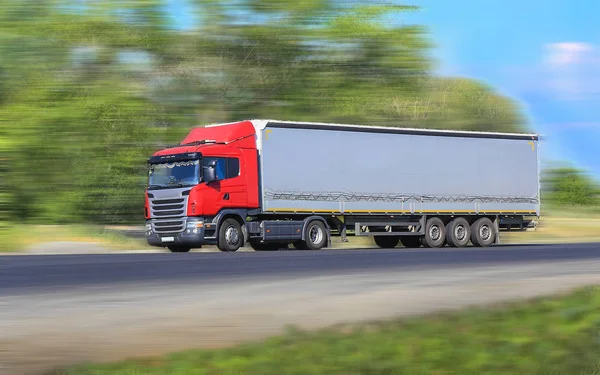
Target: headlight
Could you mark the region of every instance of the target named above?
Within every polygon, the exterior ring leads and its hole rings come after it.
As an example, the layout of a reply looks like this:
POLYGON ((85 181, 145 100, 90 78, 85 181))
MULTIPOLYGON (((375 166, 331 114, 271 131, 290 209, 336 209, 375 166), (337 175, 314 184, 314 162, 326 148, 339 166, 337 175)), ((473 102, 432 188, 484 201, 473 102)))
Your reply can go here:
POLYGON ((204 224, 203 221, 188 221, 187 224, 187 229, 189 229, 202 228, 204 224))
POLYGON ((151 232, 152 228, 150 223, 147 223, 146 226, 146 230, 147 232, 151 232))

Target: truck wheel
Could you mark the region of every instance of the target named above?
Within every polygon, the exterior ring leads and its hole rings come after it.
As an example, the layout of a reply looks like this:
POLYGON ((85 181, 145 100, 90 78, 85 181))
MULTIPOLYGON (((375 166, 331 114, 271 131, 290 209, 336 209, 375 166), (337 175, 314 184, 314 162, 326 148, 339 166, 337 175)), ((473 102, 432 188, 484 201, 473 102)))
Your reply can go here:
POLYGON ((224 252, 235 252, 243 245, 244 241, 241 225, 236 220, 232 218, 227 218, 221 225, 219 230, 219 234, 217 247, 224 252))
POLYGON ((402 236, 400 239, 401 244, 405 247, 408 248, 419 248, 422 244, 422 240, 420 237, 416 236, 402 236))
POLYGON ((305 240, 303 241, 306 245, 308 249, 313 250, 318 250, 322 248, 326 245, 327 241, 327 230, 324 224, 319 220, 313 220, 307 225, 305 235, 305 240))
POLYGON ((489 218, 480 218, 472 224, 471 229, 471 241, 475 247, 487 247, 491 245, 494 241, 496 236, 495 229, 492 222, 489 218))
POLYGON ((171 252, 176 253, 185 253, 190 251, 192 249, 188 247, 176 246, 168 246, 168 248, 171 252))
POLYGON ((425 231, 425 235, 422 242, 423 246, 427 248, 438 248, 443 247, 445 243, 446 231, 445 226, 441 219, 434 217, 427 219, 425 231))
POLYGON ((374 241, 378 247, 387 249, 394 248, 399 244, 400 238, 396 236, 374 236, 374 241))
POLYGON ((465 218, 461 217, 457 217, 450 222, 447 227, 446 241, 450 247, 463 247, 467 246, 471 236, 471 228, 468 222, 465 218))

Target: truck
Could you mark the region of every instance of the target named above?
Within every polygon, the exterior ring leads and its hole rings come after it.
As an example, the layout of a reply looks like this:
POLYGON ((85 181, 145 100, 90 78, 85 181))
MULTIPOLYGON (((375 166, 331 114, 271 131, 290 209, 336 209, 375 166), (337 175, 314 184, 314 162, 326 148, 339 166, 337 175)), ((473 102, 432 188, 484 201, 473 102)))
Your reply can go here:
POLYGON ((283 249, 316 250, 332 247, 332 237, 346 243, 348 236, 371 236, 376 247, 390 249, 401 245, 406 248, 477 247, 486 247, 500 243, 500 231, 525 230, 540 216, 540 181, 539 138, 538 134, 527 134, 421 129, 362 125, 256 119, 193 127, 180 143, 156 151, 148 160, 148 184, 145 190, 145 235, 149 245, 166 248, 173 252, 185 252, 207 245, 215 246, 222 252, 234 252, 248 245, 256 251, 270 251, 283 249))

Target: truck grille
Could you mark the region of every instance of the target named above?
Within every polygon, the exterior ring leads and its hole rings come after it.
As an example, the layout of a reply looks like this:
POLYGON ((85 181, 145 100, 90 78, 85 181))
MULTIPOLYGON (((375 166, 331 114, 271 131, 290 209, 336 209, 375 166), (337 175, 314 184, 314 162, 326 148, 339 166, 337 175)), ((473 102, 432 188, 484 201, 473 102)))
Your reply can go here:
POLYGON ((155 233, 175 233, 184 231, 186 223, 185 219, 187 203, 187 197, 182 198, 166 199, 150 199, 151 213, 153 219, 153 228, 155 233))
POLYGON ((157 233, 173 233, 182 232, 185 228, 185 220, 179 220, 177 221, 171 221, 167 222, 155 221, 154 224, 154 231, 157 233))

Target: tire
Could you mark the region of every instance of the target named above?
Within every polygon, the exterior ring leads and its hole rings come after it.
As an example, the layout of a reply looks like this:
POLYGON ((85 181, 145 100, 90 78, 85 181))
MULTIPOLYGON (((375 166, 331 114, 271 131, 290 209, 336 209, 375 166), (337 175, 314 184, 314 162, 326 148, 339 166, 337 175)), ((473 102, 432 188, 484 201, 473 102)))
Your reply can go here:
POLYGON ((310 250, 319 250, 323 248, 327 243, 328 236, 327 235, 327 229, 323 223, 319 220, 313 220, 306 226, 305 237, 305 241, 302 241, 306 248, 310 250))
POLYGON ((383 248, 388 249, 395 248, 398 244, 400 240, 400 238, 396 236, 374 236, 374 241, 379 248, 383 248))
POLYGON ((471 241, 475 247, 487 247, 491 246, 494 242, 497 234, 494 227, 493 222, 488 218, 480 218, 472 224, 471 229, 471 241))
POLYGON ((168 249, 173 253, 186 253, 190 251, 192 249, 188 247, 178 246, 168 246, 168 249))
POLYGON ((457 217, 450 222, 447 226, 446 231, 446 241, 449 246, 458 248, 467 246, 471 238, 471 226, 465 218, 461 217, 457 217))
POLYGON ((419 248, 422 244, 422 238, 417 236, 403 236, 400 238, 400 242, 404 247, 409 248, 419 248))
POLYGON ((284 243, 262 243, 258 241, 250 241, 250 247, 256 251, 275 251, 279 250, 283 248, 287 248, 288 244, 284 243))
POLYGON ((444 224, 441 219, 436 217, 432 217, 427 220, 425 230, 425 235, 422 241, 423 246, 427 248, 440 248, 444 246, 446 238, 446 229, 444 224))
POLYGON ((229 218, 224 220, 220 226, 219 231, 217 247, 218 247, 220 251, 227 252, 234 252, 240 249, 244 243, 243 233, 240 225, 236 219, 229 218))

